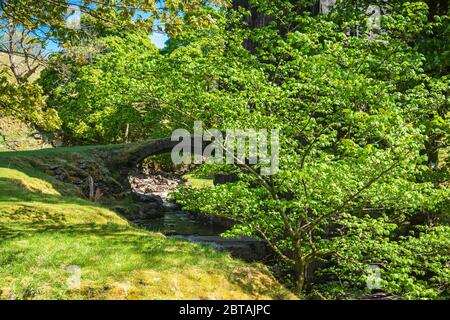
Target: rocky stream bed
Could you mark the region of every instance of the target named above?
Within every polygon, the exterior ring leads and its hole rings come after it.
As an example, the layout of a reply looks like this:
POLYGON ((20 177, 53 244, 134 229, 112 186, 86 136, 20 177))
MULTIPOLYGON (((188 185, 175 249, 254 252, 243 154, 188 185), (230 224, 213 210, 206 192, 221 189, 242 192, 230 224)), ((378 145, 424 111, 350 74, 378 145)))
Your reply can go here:
POLYGON ((169 198, 169 193, 177 189, 178 185, 188 183, 179 176, 171 173, 161 172, 157 174, 147 174, 137 173, 130 175, 130 182, 135 200, 139 207, 139 212, 128 218, 134 223, 149 230, 160 232, 168 236, 183 240, 195 242, 208 245, 220 251, 228 251, 234 256, 249 261, 264 260, 268 255, 268 251, 264 242, 246 237, 242 237, 237 239, 225 239, 219 235, 232 226, 233 222, 227 219, 216 216, 206 216, 182 211, 176 203, 172 202, 169 198))

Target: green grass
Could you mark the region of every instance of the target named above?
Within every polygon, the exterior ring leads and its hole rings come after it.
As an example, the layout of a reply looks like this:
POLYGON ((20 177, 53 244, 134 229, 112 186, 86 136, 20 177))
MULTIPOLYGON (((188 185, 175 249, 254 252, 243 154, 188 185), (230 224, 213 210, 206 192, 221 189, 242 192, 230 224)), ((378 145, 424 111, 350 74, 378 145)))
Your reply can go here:
POLYGON ((109 151, 117 149, 122 148, 122 145, 89 145, 85 146, 64 147, 54 148, 49 148, 37 150, 29 150, 5 152, 0 152, 0 161, 4 161, 9 160, 16 158, 27 158, 31 157, 36 158, 43 158, 53 156, 57 156, 61 158, 72 158, 73 156, 82 155, 88 157, 92 151, 109 151))
POLYGON ((264 266, 257 264, 249 264, 233 259, 227 254, 217 252, 208 247, 175 240, 158 233, 153 233, 134 227, 114 212, 105 207, 72 195, 76 194, 73 186, 57 181, 35 167, 33 163, 43 164, 46 160, 69 161, 72 156, 76 159, 83 155, 88 156, 94 147, 67 148, 33 151, 0 153, 0 299, 228 299, 249 299, 292 298, 293 296, 278 283, 264 266), (81 269, 80 286, 67 286, 71 279, 70 266, 77 266, 81 269))
POLYGON ((211 178, 203 177, 199 177, 193 174, 187 174, 182 177, 187 180, 187 181, 192 187, 196 188, 200 188, 211 187, 215 184, 213 184, 213 179, 211 178))

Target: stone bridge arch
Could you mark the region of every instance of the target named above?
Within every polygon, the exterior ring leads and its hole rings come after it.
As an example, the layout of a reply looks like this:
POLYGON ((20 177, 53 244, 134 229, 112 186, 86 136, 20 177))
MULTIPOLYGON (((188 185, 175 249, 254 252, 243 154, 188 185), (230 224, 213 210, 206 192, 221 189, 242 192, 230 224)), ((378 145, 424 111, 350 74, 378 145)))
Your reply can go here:
MULTIPOLYGON (((171 137, 167 137, 165 138, 142 142, 122 145, 104 156, 104 162, 112 174, 125 188, 129 187, 128 177, 131 170, 133 170, 147 158, 152 156, 170 153, 174 147, 180 143, 180 140, 172 141, 171 137)), ((211 142, 203 141, 200 137, 192 135, 190 138, 184 138, 183 143, 190 143, 191 149, 191 154, 203 154, 203 149, 211 142), (194 148, 194 142, 200 143, 201 148, 194 148)))

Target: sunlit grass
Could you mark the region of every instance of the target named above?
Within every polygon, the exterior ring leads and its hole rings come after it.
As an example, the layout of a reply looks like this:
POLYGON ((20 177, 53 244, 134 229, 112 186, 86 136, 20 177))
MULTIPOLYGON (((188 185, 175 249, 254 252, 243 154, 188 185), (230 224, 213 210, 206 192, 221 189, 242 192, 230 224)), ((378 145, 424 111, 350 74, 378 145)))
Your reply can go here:
POLYGON ((187 180, 187 181, 190 185, 191 186, 195 188, 199 188, 212 187, 213 185, 213 179, 211 178, 199 177, 195 175, 191 174, 187 174, 182 177, 187 180))

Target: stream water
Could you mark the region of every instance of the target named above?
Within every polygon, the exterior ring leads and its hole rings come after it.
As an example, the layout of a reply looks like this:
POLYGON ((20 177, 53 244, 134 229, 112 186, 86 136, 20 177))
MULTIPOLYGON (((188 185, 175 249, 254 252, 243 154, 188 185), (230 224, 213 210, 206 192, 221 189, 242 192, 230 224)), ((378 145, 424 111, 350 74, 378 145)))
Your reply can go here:
POLYGON ((166 235, 179 237, 198 236, 218 236, 227 229, 223 226, 205 222, 199 220, 185 212, 179 211, 164 211, 163 216, 149 219, 141 219, 139 222, 149 230, 160 232, 166 235))
POLYGON ((219 251, 228 251, 234 256, 249 261, 263 260, 267 254, 266 246, 263 242, 246 237, 230 239, 221 237, 220 234, 227 230, 225 226, 215 223, 209 223, 194 217, 186 212, 178 211, 166 210, 162 217, 134 220, 135 223, 149 230, 159 232, 171 237, 181 240, 194 242, 210 246, 219 251))
POLYGON ((220 251, 229 251, 234 256, 251 261, 264 259, 267 254, 266 246, 264 242, 246 237, 234 239, 227 239, 219 236, 231 226, 230 222, 222 218, 201 216, 180 211, 176 204, 168 200, 168 193, 176 189, 179 184, 184 183, 181 179, 173 176, 166 176, 159 174, 157 175, 139 175, 133 176, 130 180, 137 204, 141 206, 140 214, 132 219, 134 223, 149 230, 163 233, 168 236, 182 240, 195 242, 210 246, 220 251))

